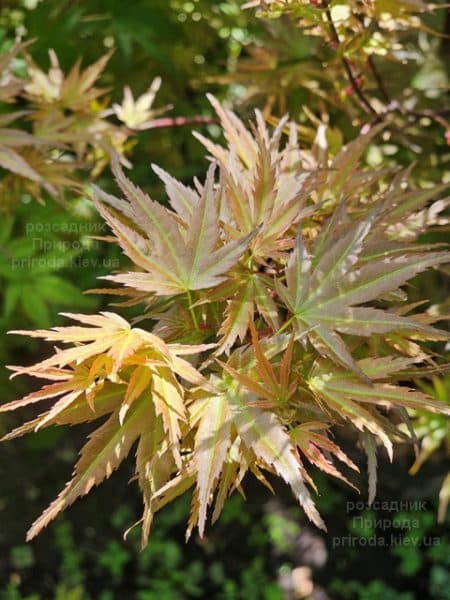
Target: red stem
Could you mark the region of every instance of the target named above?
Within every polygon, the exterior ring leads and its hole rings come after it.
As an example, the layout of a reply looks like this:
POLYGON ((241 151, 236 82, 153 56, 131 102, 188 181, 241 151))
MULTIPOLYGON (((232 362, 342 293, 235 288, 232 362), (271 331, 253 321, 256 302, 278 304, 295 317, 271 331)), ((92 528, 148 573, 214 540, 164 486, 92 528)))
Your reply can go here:
POLYGON ((214 118, 197 115, 192 117, 165 117, 153 120, 149 125, 149 129, 152 128, 166 128, 171 127, 186 126, 194 124, 211 124, 219 122, 214 118))

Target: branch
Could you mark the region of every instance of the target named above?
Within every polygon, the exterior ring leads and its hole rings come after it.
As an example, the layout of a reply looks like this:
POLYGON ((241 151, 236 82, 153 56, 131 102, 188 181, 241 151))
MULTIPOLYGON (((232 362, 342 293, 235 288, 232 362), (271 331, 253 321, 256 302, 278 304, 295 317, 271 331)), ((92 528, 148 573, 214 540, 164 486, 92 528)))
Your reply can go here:
MULTIPOLYGON (((383 79, 377 67, 372 55, 369 55, 367 61, 368 65, 377 84, 380 93, 383 99, 386 104, 390 104, 392 100, 388 92, 383 79)), ((363 28, 364 26, 364 19, 361 15, 357 14, 356 17, 360 23, 363 28)))
MULTIPOLYGON (((377 111, 372 106, 369 101, 365 96, 354 75, 352 69, 348 60, 345 56, 341 55, 340 58, 352 88, 360 101, 361 104, 365 111, 372 114, 377 115, 377 111)), ((339 36, 331 16, 331 12, 327 2, 325 11, 333 40, 338 47, 340 44, 339 36)))
POLYGON ((179 116, 181 117, 165 117, 153 120, 148 125, 148 129, 161 128, 175 127, 180 126, 186 126, 194 124, 209 124, 218 123, 218 120, 214 118, 202 116, 185 117, 179 116))
POLYGON ((391 99, 380 73, 377 68, 372 56, 368 56, 368 64, 371 71, 374 77, 381 95, 384 101, 388 104, 391 102, 391 99))
POLYGON ((405 116, 409 116, 417 118, 428 118, 438 123, 444 127, 448 127, 449 123, 444 116, 450 114, 450 108, 445 108, 437 110, 429 109, 416 110, 407 108, 398 101, 393 99, 385 108, 384 110, 377 114, 376 118, 372 123, 372 125, 382 121, 387 115, 394 113, 399 113, 405 116))

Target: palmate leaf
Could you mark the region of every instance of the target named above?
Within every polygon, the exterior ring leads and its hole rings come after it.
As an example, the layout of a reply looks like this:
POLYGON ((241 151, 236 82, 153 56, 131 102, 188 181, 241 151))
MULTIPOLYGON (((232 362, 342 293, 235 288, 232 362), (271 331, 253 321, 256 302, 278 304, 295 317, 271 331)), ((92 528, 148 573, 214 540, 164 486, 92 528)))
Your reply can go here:
POLYGON ((221 392, 201 399, 193 412, 194 421, 199 423, 195 440, 194 467, 197 474, 197 489, 193 501, 191 527, 198 522, 199 532, 203 534, 208 504, 212 503, 214 491, 218 489, 213 519, 217 518, 226 496, 232 488, 238 487, 246 472, 250 470, 266 485, 270 487, 259 469, 261 467, 277 474, 288 484, 310 520, 322 529, 326 529, 307 488, 302 474, 303 468, 295 446, 291 441, 287 432, 274 413, 252 406, 257 397, 230 381, 220 383, 214 380, 221 392))
POLYGON ((118 119, 123 122, 126 126, 136 130, 140 130, 148 128, 151 124, 152 119, 158 114, 165 111, 168 107, 157 110, 151 109, 157 93, 161 85, 161 78, 158 77, 154 79, 147 92, 143 94, 135 100, 131 90, 127 85, 124 89, 124 94, 122 104, 113 104, 112 108, 118 119))
POLYGON ((237 340, 243 342, 256 313, 259 313, 272 331, 277 331, 280 326, 280 321, 277 306, 273 298, 273 284, 270 278, 261 273, 249 273, 244 271, 232 273, 229 281, 212 292, 205 301, 209 302, 220 301, 227 301, 221 325, 218 334, 220 341, 217 354, 224 352, 228 353, 237 340))
POLYGON ((294 343, 294 337, 291 338, 281 359, 279 367, 275 368, 266 356, 267 348, 264 348, 259 339, 254 323, 250 322, 250 328, 252 343, 250 349, 254 355, 255 362, 247 365, 247 372, 243 372, 236 369, 230 364, 220 363, 225 372, 229 373, 233 378, 249 392, 253 393, 258 399, 251 404, 270 409, 284 408, 298 391, 299 380, 292 372, 292 363, 294 343))
POLYGON ((188 215, 186 211, 181 215, 189 221, 180 224, 175 213, 153 201, 127 179, 116 162, 115 173, 118 183, 130 203, 113 199, 97 190, 97 207, 115 234, 123 250, 135 263, 146 271, 145 273, 130 273, 104 277, 106 279, 145 291, 163 295, 173 295, 216 286, 225 280, 227 272, 239 259, 246 249, 255 232, 250 232, 246 237, 223 244, 221 240, 218 213, 219 191, 215 189, 214 178, 214 167, 210 168, 205 185, 192 213, 188 215), (146 233, 146 237, 124 223, 102 204, 102 200, 118 209, 133 221, 138 228, 146 233))
MULTIPOLYGON (((47 378, 49 373, 52 379, 55 366, 61 368, 74 362, 79 363, 97 356, 102 357, 97 368, 104 369, 106 360, 108 376, 115 376, 124 363, 140 349, 151 349, 181 377, 194 384, 207 384, 206 380, 185 360, 180 356, 192 354, 211 349, 215 344, 197 346, 193 345, 186 346, 182 344, 167 344, 157 336, 142 329, 131 327, 127 321, 115 313, 103 312, 97 315, 60 313, 87 326, 54 327, 50 330, 20 331, 9 332, 54 341, 77 344, 74 348, 60 349, 51 357, 29 367, 9 367, 18 374, 27 374, 47 378)), ((153 360, 145 358, 145 351, 143 357, 133 358, 135 364, 148 363, 150 367, 153 360)))
POLYGON ((315 205, 305 206, 306 201, 311 194, 324 180, 324 174, 320 171, 312 173, 302 169, 299 160, 292 161, 292 145, 281 148, 281 135, 287 123, 287 117, 281 120, 274 132, 270 134, 259 111, 255 111, 257 123, 252 137, 243 124, 232 112, 222 108, 214 97, 208 96, 221 121, 229 147, 225 149, 212 143, 201 135, 195 135, 219 163, 223 178, 225 207, 222 211, 222 216, 230 230, 236 230, 235 235, 247 235, 259 228, 250 245, 253 257, 262 263, 266 258, 279 256, 292 245, 291 236, 287 234, 288 230, 301 219, 313 214, 316 209, 315 205))
POLYGON ((32 367, 15 370, 23 374, 33 372, 45 372, 49 368, 56 366, 63 367, 75 361, 82 361, 103 353, 112 358, 111 369, 115 373, 126 358, 140 347, 150 342, 154 344, 162 350, 164 347, 162 342, 157 337, 142 330, 132 329, 127 321, 115 313, 105 312, 92 316, 79 314, 61 313, 88 326, 84 327, 73 326, 69 327, 56 327, 51 330, 21 331, 13 331, 12 333, 45 339, 49 341, 59 341, 67 343, 84 343, 84 345, 62 350, 51 357, 32 367))
POLYGON ((297 453, 289 438, 287 433, 277 418, 274 413, 255 407, 247 407, 248 399, 238 391, 231 395, 230 401, 234 410, 233 420, 245 446, 255 454, 257 460, 273 468, 276 474, 280 476, 290 487, 308 517, 317 527, 326 530, 326 527, 317 510, 303 479, 301 472, 301 464, 297 453))
POLYGON ((53 404, 49 410, 4 437, 9 439, 49 425, 87 422, 110 413, 109 419, 91 435, 91 439, 83 449, 72 480, 29 531, 29 540, 62 510, 110 475, 128 454, 135 441, 144 435, 138 446, 137 467, 138 480, 144 496, 144 517, 143 540, 147 539, 154 504, 147 485, 152 485, 152 494, 165 485, 175 471, 182 468, 181 451, 181 425, 187 421, 187 415, 184 400, 185 391, 176 377, 208 389, 208 381, 182 356, 200 352, 211 347, 178 344, 168 345, 154 335, 138 329, 131 328, 127 322, 113 313, 102 313, 98 315, 69 315, 86 326, 58 327, 53 330, 33 332, 35 336, 77 345, 72 348, 57 351, 54 356, 26 369, 12 367, 16 374, 26 374, 40 378, 49 379, 51 383, 19 400, 2 406, 1 411, 9 411, 50 400, 53 404), (144 479, 151 463, 151 481, 144 479))
POLYGON ((39 107, 39 105, 59 101, 66 108, 74 110, 88 107, 90 103, 105 94, 106 90, 94 87, 96 82, 100 76, 111 56, 111 52, 107 53, 94 63, 81 71, 81 60, 77 60, 66 77, 59 65, 58 59, 54 51, 50 49, 49 54, 51 66, 48 73, 44 72, 32 61, 31 57, 27 56, 29 80, 25 86, 25 91, 29 99, 39 107))
POLYGON ((132 407, 124 424, 120 425, 118 412, 113 413, 109 419, 98 429, 91 434, 90 440, 84 447, 75 469, 73 478, 57 498, 32 525, 27 535, 27 540, 31 540, 52 520, 63 510, 70 505, 79 497, 88 493, 92 487, 97 485, 110 476, 128 454, 136 439, 152 426, 152 415, 149 404, 143 399, 132 407))
MULTIPOLYGON (((28 433, 35 431, 38 426, 41 429, 54 425, 72 425, 90 422, 112 412, 121 405, 126 388, 125 385, 114 384, 107 382, 101 390, 96 393, 94 407, 90 406, 86 396, 81 395, 69 406, 50 419, 47 418, 50 411, 43 412, 36 418, 26 422, 22 425, 14 429, 3 437, 2 441, 14 439, 28 433), (45 418, 45 424, 42 423, 45 418)), ((4 410, 14 410, 20 406, 15 407, 3 405, 4 410)))
POLYGON ((376 213, 372 212, 365 220, 351 224, 335 243, 331 242, 338 229, 334 217, 316 245, 313 261, 303 241, 301 230, 298 231, 295 248, 290 257, 286 269, 286 286, 276 279, 276 290, 293 315, 292 320, 298 336, 310 328, 308 336, 318 350, 359 375, 364 379, 366 375, 356 364, 339 333, 363 336, 399 330, 422 333, 431 337, 444 334, 412 318, 408 318, 377 308, 357 305, 378 299, 387 293, 396 290, 419 272, 449 260, 449 254, 445 252, 411 253, 393 257, 382 257, 358 268, 357 262, 363 255, 364 242, 376 220, 376 213))
POLYGON ((289 435, 293 443, 298 446, 301 452, 308 460, 312 464, 324 472, 345 482, 350 486, 355 487, 342 474, 333 463, 331 459, 332 456, 339 460, 355 471, 359 471, 359 469, 344 452, 340 449, 338 445, 331 441, 324 430, 329 428, 328 424, 321 422, 305 422, 290 431, 289 435))
POLYGON ((203 536, 206 517, 206 513, 211 495, 214 491, 225 462, 227 452, 231 444, 231 413, 225 394, 218 394, 208 398, 204 404, 195 439, 194 459, 197 476, 198 501, 199 505, 198 518, 199 535, 203 536))
POLYGON ((351 421, 354 426, 362 432, 367 431, 381 439, 392 458, 392 442, 390 438, 389 423, 382 419, 382 415, 376 409, 382 407, 386 409, 395 408, 412 408, 450 415, 450 410, 448 406, 435 400, 423 393, 405 386, 394 385, 385 381, 391 381, 394 373, 403 369, 414 361, 406 359, 390 357, 359 360, 357 364, 357 371, 365 372, 370 379, 369 384, 359 380, 358 376, 353 373, 339 369, 330 362, 320 362, 316 365, 307 381, 307 384, 319 402, 324 404, 336 417, 351 421))

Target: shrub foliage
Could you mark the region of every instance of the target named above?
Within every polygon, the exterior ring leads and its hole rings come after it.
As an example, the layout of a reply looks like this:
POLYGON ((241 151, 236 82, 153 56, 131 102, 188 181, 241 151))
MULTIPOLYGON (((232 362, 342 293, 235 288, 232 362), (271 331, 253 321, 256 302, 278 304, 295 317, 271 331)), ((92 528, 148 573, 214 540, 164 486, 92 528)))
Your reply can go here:
POLYGON ((367 145, 380 130, 377 126, 344 147, 334 158, 328 156, 324 126, 320 127, 311 150, 299 147, 297 126, 285 118, 270 132, 259 112, 251 129, 211 97, 227 142, 222 147, 199 135, 212 161, 205 179, 188 188, 157 167, 153 169, 165 185, 169 207, 158 204, 126 177, 117 158, 112 165, 122 199, 95 188, 94 202, 135 269, 105 277, 120 287, 96 290, 116 296, 126 305, 142 305, 142 315, 131 324, 112 311, 95 315, 67 314, 77 324, 45 330, 15 332, 58 344, 53 356, 29 367, 11 367, 16 375, 29 375, 49 382, 37 391, 1 407, 6 412, 50 400, 50 408, 6 435, 6 440, 53 425, 78 424, 105 418, 84 446, 70 482, 27 533, 30 540, 60 512, 111 475, 136 445, 136 478, 143 496, 142 543, 147 542, 154 513, 192 488, 192 506, 187 535, 196 525, 202 537, 210 506, 212 521, 217 519, 228 496, 236 490, 242 493, 243 478, 250 472, 271 489, 270 473, 287 482, 312 523, 325 528, 309 490, 317 491, 310 470, 311 465, 354 486, 357 466, 340 447, 335 435, 343 423, 357 435, 368 456, 370 500, 375 495, 377 446, 382 445, 392 459, 394 442, 411 442, 412 436, 401 424, 408 421, 406 409, 449 414, 449 407, 423 392, 404 385, 414 377, 437 369, 431 345, 448 337, 438 326, 439 314, 419 311, 423 304, 409 301, 407 284, 416 274, 448 262, 449 255, 440 245, 420 243, 419 235, 437 223, 446 203, 438 199, 443 189, 404 189, 408 173, 362 170, 358 164, 367 145))

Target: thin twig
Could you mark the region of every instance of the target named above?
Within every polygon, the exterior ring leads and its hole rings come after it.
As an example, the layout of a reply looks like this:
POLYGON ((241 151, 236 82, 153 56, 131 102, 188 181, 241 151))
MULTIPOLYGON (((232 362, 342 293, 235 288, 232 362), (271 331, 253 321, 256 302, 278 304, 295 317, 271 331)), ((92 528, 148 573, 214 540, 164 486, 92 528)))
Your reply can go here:
POLYGON ((384 101, 389 104, 391 100, 390 96, 386 88, 385 84, 372 56, 368 56, 368 64, 371 71, 374 77, 381 95, 384 101))
MULTIPOLYGON (((376 115, 378 114, 365 96, 354 75, 350 64, 348 60, 345 56, 341 55, 340 58, 349 81, 354 92, 357 96, 361 104, 365 111, 376 115)), ((328 1, 325 5, 325 11, 333 40, 339 48, 340 45, 340 39, 332 18, 330 8, 329 10, 328 1)))
POLYGON ((389 115, 395 113, 408 117, 414 117, 415 119, 428 118, 434 121, 446 129, 449 127, 449 123, 443 115, 450 114, 450 109, 445 108, 440 110, 425 109, 421 110, 408 109, 397 100, 393 100, 387 105, 383 111, 377 114, 376 118, 372 121, 371 126, 375 125, 381 122, 389 115))
POLYGON ((214 118, 203 116, 183 117, 165 117, 154 120, 150 122, 148 127, 149 129, 158 128, 165 128, 182 126, 186 126, 194 124, 211 124, 218 123, 218 120, 214 118))
MULTIPOLYGON (((367 61, 368 65, 377 84, 377 86, 382 97, 386 104, 390 104, 392 100, 388 92, 383 79, 377 67, 372 55, 369 55, 367 61)), ((364 29, 364 19, 362 15, 357 14, 356 17, 360 23, 364 29)))
POLYGON ((428 118, 433 120, 445 129, 448 129, 450 125, 449 121, 439 114, 439 113, 432 110, 423 110, 421 111, 410 111, 409 115, 410 114, 419 118, 428 118))

